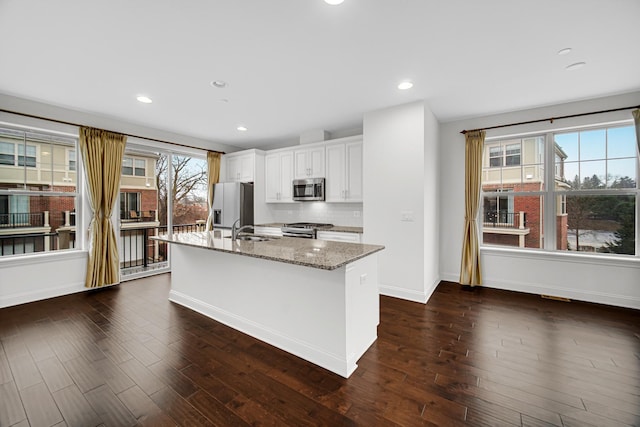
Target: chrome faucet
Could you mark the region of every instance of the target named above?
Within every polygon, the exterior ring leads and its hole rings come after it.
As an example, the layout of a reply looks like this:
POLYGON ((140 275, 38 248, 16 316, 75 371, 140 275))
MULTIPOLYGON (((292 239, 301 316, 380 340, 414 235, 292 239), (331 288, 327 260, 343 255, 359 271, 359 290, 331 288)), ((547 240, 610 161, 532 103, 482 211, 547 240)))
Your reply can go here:
POLYGON ((232 228, 232 239, 233 241, 237 240, 238 234, 242 231, 249 228, 253 230, 255 226, 251 225, 245 225, 239 228, 237 228, 238 223, 239 225, 240 219, 238 219, 233 223, 232 228))

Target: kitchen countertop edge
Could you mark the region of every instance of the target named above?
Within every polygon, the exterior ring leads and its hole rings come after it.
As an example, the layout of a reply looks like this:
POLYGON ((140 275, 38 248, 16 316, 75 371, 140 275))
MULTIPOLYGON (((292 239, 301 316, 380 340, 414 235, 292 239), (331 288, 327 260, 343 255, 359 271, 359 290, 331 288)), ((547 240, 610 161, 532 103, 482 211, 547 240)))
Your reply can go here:
MULTIPOLYGON (((333 250, 353 245, 365 246, 369 248, 365 252, 346 257, 339 262, 329 264, 325 263, 303 262, 305 261, 284 258, 273 255, 262 254, 253 252, 253 245, 263 245, 270 242, 249 242, 243 241, 237 244, 236 251, 221 247, 217 247, 209 243, 201 242, 193 242, 182 240, 176 240, 165 235, 151 237, 151 239, 169 243, 198 248, 263 259, 325 270, 331 271, 342 267, 348 264, 380 251, 386 247, 380 245, 376 245, 340 242, 329 242, 333 250)), ((314 240, 283 237, 272 240, 288 241, 299 244, 312 242, 314 240)), ((180 233, 177 237, 181 237, 203 235, 201 239, 206 239, 203 232, 196 232, 192 233, 180 233)))

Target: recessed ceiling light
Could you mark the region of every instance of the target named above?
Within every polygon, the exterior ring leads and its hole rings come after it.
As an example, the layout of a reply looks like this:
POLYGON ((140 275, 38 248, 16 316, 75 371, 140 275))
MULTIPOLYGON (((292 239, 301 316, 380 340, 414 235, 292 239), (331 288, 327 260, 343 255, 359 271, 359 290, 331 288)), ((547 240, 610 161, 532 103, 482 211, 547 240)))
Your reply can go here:
POLYGON ((326 3, 330 5, 338 5, 342 3, 343 3, 344 0, 324 0, 325 2, 326 3))
POLYGON ((249 130, 246 127, 241 125, 242 126, 238 126, 237 129, 239 131, 243 132, 249 130))
POLYGON ((148 97, 143 95, 138 95, 136 99, 140 102, 142 103, 146 103, 148 104, 153 102, 151 98, 148 97))
POLYGON ((557 55, 565 55, 569 54, 572 50, 572 48, 566 48, 559 50, 557 53, 557 55))
POLYGON ((227 85, 228 84, 224 81, 220 80, 215 80, 210 82, 210 85, 217 88, 225 88, 227 85))
POLYGON ((400 83, 399 83, 397 87, 401 90, 405 90, 409 89, 413 87, 413 83, 410 81, 404 81, 400 83))
POLYGON ((576 70, 585 66, 586 64, 586 62, 576 62, 578 63, 574 63, 567 66, 566 69, 567 70, 569 71, 576 70))

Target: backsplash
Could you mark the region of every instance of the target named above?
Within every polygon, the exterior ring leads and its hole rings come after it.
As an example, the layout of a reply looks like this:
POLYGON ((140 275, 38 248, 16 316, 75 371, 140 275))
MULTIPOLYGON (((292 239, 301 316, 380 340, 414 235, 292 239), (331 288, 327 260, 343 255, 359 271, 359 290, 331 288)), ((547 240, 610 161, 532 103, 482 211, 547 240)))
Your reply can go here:
POLYGON ((300 202, 298 203, 274 204, 267 204, 267 210, 269 211, 274 222, 290 223, 293 222, 307 222, 330 223, 335 225, 346 226, 362 227, 363 222, 362 213, 362 203, 336 203, 314 202, 300 202))

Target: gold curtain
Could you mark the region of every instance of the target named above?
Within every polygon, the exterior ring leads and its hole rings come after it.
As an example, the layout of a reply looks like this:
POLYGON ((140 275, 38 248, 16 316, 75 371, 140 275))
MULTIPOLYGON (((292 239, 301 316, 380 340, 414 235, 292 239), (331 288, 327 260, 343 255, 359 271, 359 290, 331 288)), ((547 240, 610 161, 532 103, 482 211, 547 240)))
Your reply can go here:
POLYGON ((119 283, 120 276, 120 264, 116 237, 111 222, 112 211, 118 195, 126 136, 115 133, 93 128, 81 127, 79 133, 79 145, 85 168, 92 212, 92 217, 89 233, 89 256, 85 286, 89 288, 101 287, 107 284, 119 283))
POLYGON ((638 153, 640 157, 640 109, 637 109, 632 112, 634 118, 635 124, 636 137, 638 149, 638 153))
POLYGON ((213 227, 212 209, 211 209, 213 201, 213 190, 214 184, 219 182, 220 169, 221 157, 221 153, 217 152, 207 152, 207 164, 208 168, 207 183, 208 188, 207 195, 207 200, 209 209, 209 213, 205 227, 205 231, 210 231, 213 227))
POLYGON ((479 208, 481 180, 482 160, 485 131, 479 131, 469 132, 465 134, 465 221, 461 265, 460 280, 460 284, 473 286, 482 284, 479 247, 478 234, 477 217, 479 208))

